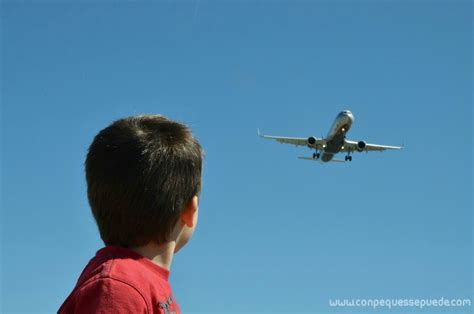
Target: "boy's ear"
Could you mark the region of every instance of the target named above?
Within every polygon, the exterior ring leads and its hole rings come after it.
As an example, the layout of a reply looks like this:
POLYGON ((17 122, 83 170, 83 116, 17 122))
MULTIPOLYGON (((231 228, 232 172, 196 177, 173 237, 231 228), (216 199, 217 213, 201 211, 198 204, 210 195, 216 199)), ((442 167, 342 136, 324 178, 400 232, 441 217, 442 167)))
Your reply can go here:
POLYGON ((198 197, 194 196, 186 205, 184 210, 181 215, 181 219, 182 223, 191 228, 194 226, 195 217, 198 207, 198 197))

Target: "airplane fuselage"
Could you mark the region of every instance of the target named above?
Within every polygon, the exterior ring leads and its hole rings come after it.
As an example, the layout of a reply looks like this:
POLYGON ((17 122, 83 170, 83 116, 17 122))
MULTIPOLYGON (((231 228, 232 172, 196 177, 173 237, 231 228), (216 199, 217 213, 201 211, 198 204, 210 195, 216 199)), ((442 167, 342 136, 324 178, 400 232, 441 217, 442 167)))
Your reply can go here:
POLYGON ((324 162, 328 162, 332 160, 335 154, 337 154, 343 147, 346 134, 351 127, 354 120, 353 114, 349 110, 344 110, 338 114, 326 138, 326 144, 323 150, 321 156, 320 161, 324 162))

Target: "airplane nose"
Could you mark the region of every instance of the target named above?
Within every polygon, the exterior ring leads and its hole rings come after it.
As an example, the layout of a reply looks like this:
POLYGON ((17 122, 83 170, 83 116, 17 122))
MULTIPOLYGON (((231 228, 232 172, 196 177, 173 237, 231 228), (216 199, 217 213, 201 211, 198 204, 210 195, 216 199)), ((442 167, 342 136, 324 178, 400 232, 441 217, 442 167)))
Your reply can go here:
POLYGON ((348 114, 348 116, 352 122, 354 121, 354 117, 352 113, 349 111, 348 114))
POLYGON ((345 110, 341 112, 342 117, 343 116, 347 116, 352 118, 353 117, 352 112, 348 110, 345 110))
POLYGON ((344 116, 349 119, 349 120, 353 122, 354 121, 354 117, 351 111, 347 110, 345 110, 342 112, 342 116, 344 116))
POLYGON ((352 123, 354 120, 354 118, 352 112, 348 110, 344 110, 339 113, 338 118, 342 118, 346 120, 350 120, 352 123))

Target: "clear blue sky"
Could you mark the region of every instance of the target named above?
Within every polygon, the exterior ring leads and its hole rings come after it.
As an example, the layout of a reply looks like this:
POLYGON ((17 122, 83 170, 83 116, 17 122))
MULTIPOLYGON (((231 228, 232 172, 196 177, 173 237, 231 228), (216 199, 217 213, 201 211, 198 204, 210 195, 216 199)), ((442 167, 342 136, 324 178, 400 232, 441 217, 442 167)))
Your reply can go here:
POLYGON ((185 2, 93 1, 69 3, 4 1, 2 5, 1 130, 1 313, 46 313, 55 311, 69 293, 86 263, 102 245, 87 203, 83 165, 87 148, 96 133, 115 119, 140 113, 161 113, 190 125, 207 152, 198 230, 189 245, 175 256, 171 277, 173 291, 184 313, 335 312, 328 305, 328 298, 408 297, 412 298, 473 297, 472 216, 472 2, 451 1, 328 2, 276 1, 213 2, 200 0, 185 2), (309 150, 262 140, 256 136, 257 128, 274 135, 299 136, 325 136, 338 111, 349 108, 356 118, 348 138, 389 145, 405 144, 405 150, 355 155, 352 163, 323 165, 295 158, 312 154, 309 150))

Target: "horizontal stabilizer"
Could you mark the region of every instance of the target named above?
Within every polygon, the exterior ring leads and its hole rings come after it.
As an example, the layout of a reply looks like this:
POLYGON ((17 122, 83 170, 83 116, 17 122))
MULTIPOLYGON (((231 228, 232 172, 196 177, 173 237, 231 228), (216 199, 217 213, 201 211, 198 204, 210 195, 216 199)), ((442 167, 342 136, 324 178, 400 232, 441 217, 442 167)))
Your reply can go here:
MULTIPOLYGON (((320 160, 315 158, 309 157, 303 157, 299 156, 298 159, 307 160, 313 161, 317 161, 320 160)), ((344 160, 332 159, 331 162, 336 162, 343 163, 347 162, 344 160)))
POLYGON ((319 160, 311 157, 302 157, 300 156, 296 158, 304 160, 318 161, 316 160, 319 160))

